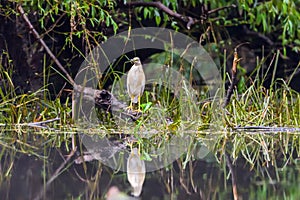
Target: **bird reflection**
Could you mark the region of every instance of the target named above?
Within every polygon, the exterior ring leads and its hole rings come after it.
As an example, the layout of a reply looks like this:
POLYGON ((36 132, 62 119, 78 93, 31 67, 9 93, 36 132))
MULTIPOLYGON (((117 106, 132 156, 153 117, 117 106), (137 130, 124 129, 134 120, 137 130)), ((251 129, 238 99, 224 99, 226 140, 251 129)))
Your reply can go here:
POLYGON ((127 161, 127 178, 133 189, 133 191, 132 195, 136 197, 139 197, 142 191, 142 187, 145 179, 145 174, 146 172, 145 167, 145 163, 142 159, 141 161, 140 155, 137 148, 133 148, 127 161))
POLYGON ((135 200, 135 198, 129 196, 119 190, 118 187, 114 186, 110 187, 106 195, 106 200, 135 200))

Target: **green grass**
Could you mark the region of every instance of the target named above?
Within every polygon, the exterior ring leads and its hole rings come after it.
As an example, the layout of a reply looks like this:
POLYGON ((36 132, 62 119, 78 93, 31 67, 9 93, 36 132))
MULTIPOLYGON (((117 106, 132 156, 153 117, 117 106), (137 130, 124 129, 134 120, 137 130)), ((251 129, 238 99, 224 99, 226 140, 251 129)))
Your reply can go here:
MULTIPOLYGON (((144 159, 150 160, 156 156, 151 153, 152 148, 164 147, 172 138, 181 137, 188 135, 191 139, 187 145, 187 150, 182 161, 184 167, 191 160, 195 159, 199 145, 207 146, 218 162, 222 163, 224 154, 228 153, 233 159, 233 163, 240 158, 246 159, 250 170, 265 166, 273 166, 280 168, 294 163, 300 155, 300 145, 299 132, 294 133, 284 132, 261 132, 231 131, 233 127, 256 126, 285 127, 299 127, 300 111, 300 94, 291 89, 284 80, 272 78, 272 83, 270 89, 263 87, 264 79, 260 80, 257 75, 255 80, 248 79, 245 91, 241 93, 236 89, 229 104, 225 109, 221 109, 222 101, 218 96, 210 97, 206 94, 207 88, 203 87, 195 91, 188 87, 188 82, 182 81, 175 95, 167 80, 165 85, 154 82, 147 86, 148 90, 143 94, 142 101, 145 115, 135 122, 109 117, 103 118, 109 123, 104 123, 92 128, 83 129, 77 124, 72 124, 71 103, 69 98, 63 104, 59 98, 53 101, 48 100, 44 97, 49 95, 46 86, 31 94, 16 94, 16 89, 11 80, 13 65, 7 70, 0 66, 0 74, 3 79, 0 91, 1 98, 0 103, 1 146, 10 149, 15 149, 19 152, 38 155, 37 151, 38 147, 47 144, 47 146, 70 149, 72 135, 80 132, 92 135, 96 134, 103 137, 123 134, 128 135, 133 134, 138 141, 133 145, 140 148, 144 159), (45 124, 46 128, 32 127, 32 123, 56 118, 60 120, 45 124), (173 119, 173 124, 167 126, 167 118, 173 119), (201 94, 192 98, 196 94, 201 94)), ((129 103, 129 99, 124 88, 125 80, 112 70, 108 75, 113 75, 116 81, 111 89, 121 101, 129 103)), ((259 74, 261 70, 258 66, 255 73, 259 74)))

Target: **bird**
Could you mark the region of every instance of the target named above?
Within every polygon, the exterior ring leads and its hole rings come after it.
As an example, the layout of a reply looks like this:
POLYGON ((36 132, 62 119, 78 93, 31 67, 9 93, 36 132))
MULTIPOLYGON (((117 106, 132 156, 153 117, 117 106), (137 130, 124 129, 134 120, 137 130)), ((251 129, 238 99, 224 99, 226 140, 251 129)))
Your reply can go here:
POLYGON ((141 112, 140 107, 140 99, 144 91, 145 85, 145 80, 146 80, 142 65, 139 57, 134 57, 134 58, 130 60, 133 64, 131 68, 128 73, 127 78, 127 91, 131 99, 130 105, 128 108, 129 110, 133 110, 133 103, 138 103, 138 112, 141 112))
POLYGON ((141 159, 139 152, 137 148, 133 148, 127 161, 127 177, 128 181, 132 187, 133 189, 132 195, 136 197, 139 197, 142 191, 143 184, 145 179, 146 170, 145 166, 145 162, 142 160, 141 159))

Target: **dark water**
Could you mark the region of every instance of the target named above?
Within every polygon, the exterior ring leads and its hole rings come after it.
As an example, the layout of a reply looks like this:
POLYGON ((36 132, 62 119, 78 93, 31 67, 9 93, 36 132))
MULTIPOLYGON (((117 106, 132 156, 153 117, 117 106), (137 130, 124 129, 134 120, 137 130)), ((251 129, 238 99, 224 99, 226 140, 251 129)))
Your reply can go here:
MULTIPOLYGON (((278 160, 278 163, 269 163, 257 161, 255 165, 249 164, 242 156, 233 162, 230 155, 227 157, 221 154, 212 152, 200 159, 193 156, 186 162, 186 157, 184 154, 182 157, 166 167, 159 170, 146 173, 145 181, 140 199, 181 199, 185 200, 190 199, 234 199, 233 188, 233 183, 236 188, 239 199, 300 199, 300 179, 299 175, 300 169, 300 161, 294 156, 293 162, 278 160), (231 182, 233 177, 235 183, 231 182), (182 163, 186 163, 185 168, 182 163)), ((67 145, 62 144, 60 148, 48 146, 44 143, 32 140, 29 147, 20 143, 13 143, 1 142, 0 189, 0 195, 2 200, 51 199, 104 199, 108 189, 112 186, 116 186, 123 192, 130 195, 131 191, 131 187, 128 181, 126 172, 114 170, 104 165, 100 162, 96 160, 88 162, 77 164, 75 162, 79 155, 78 149, 71 158, 67 157, 70 152, 66 150, 67 145)))

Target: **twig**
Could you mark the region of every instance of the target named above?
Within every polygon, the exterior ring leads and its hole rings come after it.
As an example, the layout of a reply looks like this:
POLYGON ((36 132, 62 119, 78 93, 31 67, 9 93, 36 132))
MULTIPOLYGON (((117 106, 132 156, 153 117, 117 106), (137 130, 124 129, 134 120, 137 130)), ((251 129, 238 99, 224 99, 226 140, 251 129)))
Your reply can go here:
POLYGON ((239 198, 237 189, 236 176, 235 172, 234 172, 230 157, 227 153, 225 153, 226 161, 226 163, 230 171, 231 175, 232 188, 234 199, 234 200, 238 200, 239 198))
POLYGON ((164 12, 170 16, 174 17, 188 24, 186 26, 188 30, 189 28, 190 30, 191 26, 199 22, 204 19, 207 19, 207 15, 209 15, 224 9, 233 8, 237 6, 234 4, 220 8, 208 11, 208 12, 200 16, 201 20, 194 18, 190 16, 184 16, 172 10, 159 1, 151 2, 136 1, 133 1, 125 3, 130 6, 138 6, 151 7, 155 7, 159 9, 164 12))
POLYGON ((219 12, 219 11, 231 8, 235 8, 238 7, 234 4, 228 6, 226 6, 219 8, 214 9, 209 11, 208 12, 207 14, 209 15, 215 13, 215 12, 219 12))
POLYGON ((75 149, 73 149, 67 157, 56 170, 52 176, 47 182, 45 186, 43 187, 42 188, 38 194, 34 199, 35 200, 37 200, 42 199, 47 190, 52 182, 59 176, 62 171, 63 167, 65 167, 65 166, 73 156, 76 151, 76 147, 75 149))
POLYGON ((260 131, 267 132, 296 132, 300 131, 300 128, 288 127, 278 127, 262 126, 246 126, 242 127, 238 126, 237 127, 233 127, 233 130, 242 131, 247 131, 252 132, 250 131, 256 132, 260 131))
POLYGON ((174 17, 182 21, 187 23, 187 29, 190 29, 192 25, 199 22, 200 20, 194 18, 189 16, 184 16, 180 14, 175 12, 169 8, 159 1, 151 2, 134 1, 132 2, 127 2, 127 5, 132 6, 140 6, 151 7, 155 7, 159 9, 164 12, 170 16, 174 17))
POLYGON ((18 10, 26 23, 29 27, 30 31, 32 31, 32 32, 35 37, 41 44, 45 49, 48 54, 53 60, 60 69, 61 70, 64 72, 70 82, 73 86, 75 85, 75 81, 73 79, 65 69, 52 52, 48 47, 44 41, 40 36, 38 32, 36 31, 28 18, 25 13, 24 10, 20 4, 18 4, 17 7, 18 10))
POLYGON ((35 122, 20 124, 19 125, 27 126, 32 127, 43 128, 47 128, 49 127, 42 125, 44 124, 60 120, 60 118, 56 117, 58 118, 55 118, 43 121, 35 122))
POLYGON ((241 59, 242 58, 238 58, 237 48, 235 48, 234 53, 234 57, 233 61, 232 68, 231 84, 227 92, 227 93, 224 104, 223 103, 223 108, 224 108, 229 104, 231 97, 233 93, 234 88, 236 84, 237 71, 237 67, 238 63, 241 59))
MULTIPOLYGON (((42 125, 44 124, 60 120, 60 118, 55 118, 51 119, 37 122, 25 123, 9 124, 9 126, 20 126, 18 127, 25 126, 32 127, 36 128, 49 129, 49 127, 42 125)), ((7 125, 8 124, 0 123, 0 127, 6 127, 7 125)))

